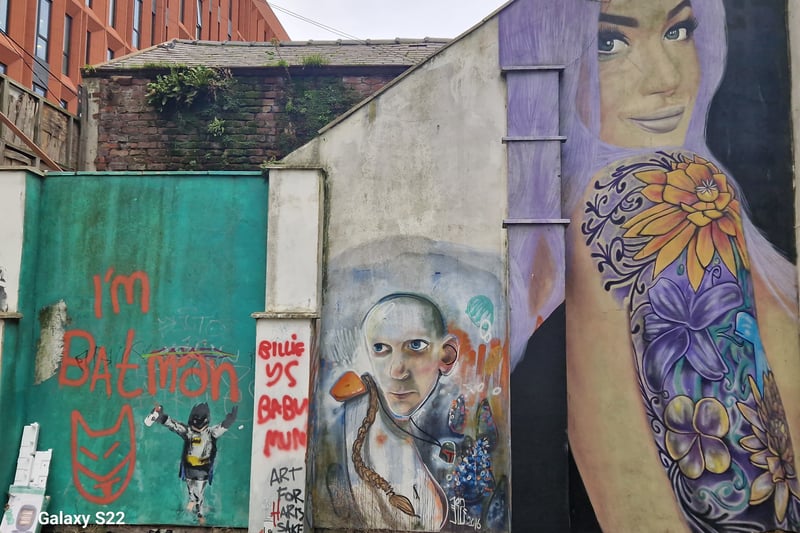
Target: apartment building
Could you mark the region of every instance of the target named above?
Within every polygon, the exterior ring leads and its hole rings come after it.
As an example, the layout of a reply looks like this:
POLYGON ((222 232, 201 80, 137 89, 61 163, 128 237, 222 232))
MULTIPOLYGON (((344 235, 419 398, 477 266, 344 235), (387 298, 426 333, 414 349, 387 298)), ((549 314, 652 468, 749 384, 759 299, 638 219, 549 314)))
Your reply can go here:
POLYGON ((77 113, 82 67, 104 63, 114 58, 176 38, 218 41, 253 41, 288 40, 288 35, 265 0, 0 0, 0 72, 73 113, 77 113))

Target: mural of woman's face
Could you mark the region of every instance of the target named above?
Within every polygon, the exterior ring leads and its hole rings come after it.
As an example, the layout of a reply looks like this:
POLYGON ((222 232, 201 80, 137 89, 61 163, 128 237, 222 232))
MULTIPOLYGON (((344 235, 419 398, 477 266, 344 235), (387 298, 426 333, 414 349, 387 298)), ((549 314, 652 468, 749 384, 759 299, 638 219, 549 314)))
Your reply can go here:
POLYGON ((597 44, 600 98, 600 139, 606 143, 626 147, 680 146, 684 141, 695 102, 701 75, 693 34, 697 26, 690 0, 605 0, 600 12, 597 44))

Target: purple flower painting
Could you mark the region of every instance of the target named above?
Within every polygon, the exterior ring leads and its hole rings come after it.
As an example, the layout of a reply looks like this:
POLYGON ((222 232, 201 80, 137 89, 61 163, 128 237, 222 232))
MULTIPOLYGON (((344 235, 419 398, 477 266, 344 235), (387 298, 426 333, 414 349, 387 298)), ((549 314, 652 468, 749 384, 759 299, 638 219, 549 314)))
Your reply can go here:
POLYGON ((696 292, 684 291, 673 281, 667 278, 660 278, 649 291, 650 304, 653 312, 645 316, 645 338, 648 342, 643 355, 643 368, 649 389, 657 392, 661 390, 669 372, 683 356, 696 372, 706 379, 714 381, 722 379, 727 369, 719 350, 707 328, 731 310, 742 305, 743 299, 739 285, 733 282, 724 282, 696 292))

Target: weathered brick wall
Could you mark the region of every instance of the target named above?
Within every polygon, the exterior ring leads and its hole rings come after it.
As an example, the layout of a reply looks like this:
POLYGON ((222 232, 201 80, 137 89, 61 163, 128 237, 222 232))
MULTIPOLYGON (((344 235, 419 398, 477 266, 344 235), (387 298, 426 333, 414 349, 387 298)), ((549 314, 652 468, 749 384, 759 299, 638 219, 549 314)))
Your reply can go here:
MULTIPOLYGON (((193 110, 161 114, 146 102, 147 84, 155 79, 155 73, 127 73, 95 78, 96 83, 86 83, 95 112, 87 125, 97 127, 97 140, 92 169, 97 171, 114 170, 160 171, 181 170, 254 170, 267 160, 278 159, 307 140, 286 133, 293 128, 287 123, 287 115, 283 109, 292 80, 273 70, 262 75, 232 73, 236 82, 232 90, 232 105, 227 109, 210 111, 200 106, 193 110), (222 121, 224 132, 213 135, 207 126, 214 117, 222 121)), ((374 93, 399 74, 397 70, 376 69, 376 73, 325 73, 315 77, 303 76, 305 80, 326 78, 340 81, 363 98, 374 93)))

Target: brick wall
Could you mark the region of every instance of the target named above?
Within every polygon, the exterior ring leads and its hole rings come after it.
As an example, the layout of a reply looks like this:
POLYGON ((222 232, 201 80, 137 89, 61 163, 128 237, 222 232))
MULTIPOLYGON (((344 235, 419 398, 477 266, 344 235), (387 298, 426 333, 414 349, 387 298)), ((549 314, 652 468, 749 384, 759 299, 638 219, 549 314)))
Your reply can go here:
MULTIPOLYGON (((227 109, 211 109, 201 106, 189 111, 162 114, 146 103, 147 84, 155 79, 156 73, 128 73, 99 77, 87 84, 92 115, 85 126, 97 128, 96 155, 86 163, 90 169, 99 171, 114 170, 160 171, 183 170, 253 170, 266 160, 279 159, 308 140, 286 135, 288 117, 283 108, 291 81, 284 73, 266 69, 264 74, 232 72, 236 81, 231 93, 231 106, 227 109), (214 136, 207 126, 216 117, 225 131, 214 136)), ((339 80, 362 98, 371 95, 402 72, 398 69, 377 68, 371 73, 366 73, 347 73, 326 71, 315 77, 305 73, 302 78, 339 80)))

